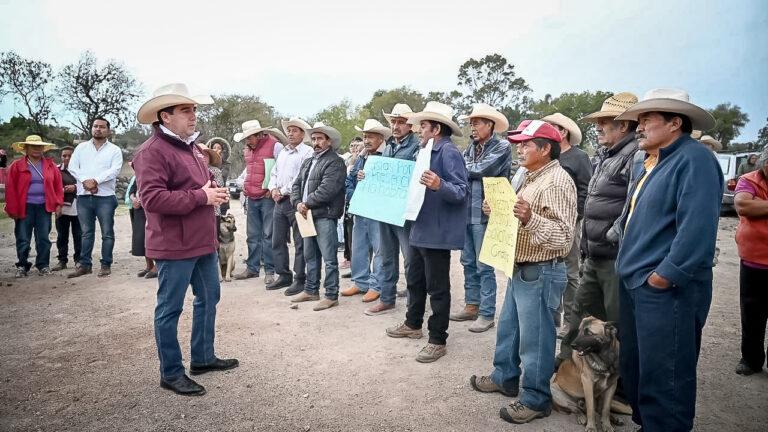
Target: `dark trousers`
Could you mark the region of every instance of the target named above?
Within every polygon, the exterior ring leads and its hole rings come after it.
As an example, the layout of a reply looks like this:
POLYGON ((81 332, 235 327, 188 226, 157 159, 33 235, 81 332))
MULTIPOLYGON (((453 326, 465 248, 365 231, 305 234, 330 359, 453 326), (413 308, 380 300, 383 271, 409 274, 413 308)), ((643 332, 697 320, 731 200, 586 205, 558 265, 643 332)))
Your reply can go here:
POLYGON ((428 321, 429 343, 445 346, 448 335, 449 318, 451 297, 450 290, 450 250, 432 249, 417 247, 410 247, 409 254, 411 261, 406 274, 407 289, 409 294, 409 303, 406 315, 406 326, 415 329, 420 329, 423 323, 427 297, 429 293, 432 313, 428 321))
POLYGON ((294 258, 294 264, 293 268, 296 280, 305 281, 306 277, 306 265, 303 250, 303 240, 297 226, 295 216, 295 210, 290 203, 290 199, 286 197, 275 205, 273 216, 273 229, 272 238, 273 258, 276 275, 292 278, 292 276, 289 266, 289 250, 287 245, 292 228, 293 230, 294 258))
POLYGON ((68 251, 70 228, 72 235, 74 250, 73 260, 76 264, 80 261, 80 257, 82 242, 82 232, 79 221, 78 216, 62 215, 56 218, 56 222, 57 238, 56 242, 58 254, 57 258, 60 263, 68 263, 68 251))
POLYGON ((704 280, 693 280, 685 286, 673 286, 667 289, 657 289, 645 283, 630 290, 623 279, 619 288, 621 349, 620 354, 620 370, 627 398, 633 410, 632 420, 648 432, 687 432, 692 430, 695 413, 696 391, 696 372, 701 343, 701 335, 708 313, 712 296, 712 276, 711 269, 704 280))
POLYGON ((747 266, 742 262, 740 268, 740 302, 742 337, 741 344, 741 353, 743 361, 754 370, 761 370, 768 354, 765 345, 766 325, 768 321, 768 269, 759 269, 747 266))
POLYGON ((351 259, 352 241, 354 220, 354 216, 348 213, 349 202, 347 202, 345 206, 345 213, 343 219, 344 250, 343 255, 345 260, 350 261, 351 259))
POLYGON ((49 237, 51 226, 51 213, 47 212, 45 208, 45 204, 32 204, 26 203, 26 214, 25 218, 15 220, 14 234, 16 239, 17 260, 16 267, 23 267, 26 272, 32 267, 28 260, 31 248, 32 237, 34 232, 36 254, 35 267, 40 270, 44 268, 49 267, 51 243, 49 237))

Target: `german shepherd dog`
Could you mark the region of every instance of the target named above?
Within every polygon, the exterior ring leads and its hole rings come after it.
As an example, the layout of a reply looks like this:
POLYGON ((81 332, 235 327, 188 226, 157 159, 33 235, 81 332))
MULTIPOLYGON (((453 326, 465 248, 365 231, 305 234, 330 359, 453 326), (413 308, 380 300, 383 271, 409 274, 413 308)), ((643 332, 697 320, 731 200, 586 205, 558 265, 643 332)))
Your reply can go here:
POLYGON ((237 230, 234 215, 231 214, 221 215, 218 238, 219 242, 219 249, 218 253, 219 257, 220 272, 220 276, 223 281, 230 282, 235 265, 235 231, 237 230))
POLYGON ((557 411, 568 414, 575 413, 579 424, 584 425, 587 432, 614 432, 614 425, 623 425, 622 421, 611 415, 611 411, 623 414, 631 414, 631 408, 623 404, 613 401, 618 379, 619 355, 619 343, 615 325, 590 316, 583 319, 579 327, 579 333, 571 345, 573 349, 572 358, 562 362, 551 382, 553 408, 557 411), (596 410, 599 406, 600 422, 596 423, 596 410))

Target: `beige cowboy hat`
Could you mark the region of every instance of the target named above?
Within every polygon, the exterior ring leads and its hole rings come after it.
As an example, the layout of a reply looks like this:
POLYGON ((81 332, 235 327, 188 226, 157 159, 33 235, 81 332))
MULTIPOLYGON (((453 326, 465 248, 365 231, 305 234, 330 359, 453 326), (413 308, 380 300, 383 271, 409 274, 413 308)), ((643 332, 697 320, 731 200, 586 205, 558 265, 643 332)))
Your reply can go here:
POLYGON ((262 127, 258 120, 250 120, 245 122, 241 124, 242 132, 235 133, 233 138, 235 142, 239 142, 251 135, 268 130, 268 127, 262 127))
POLYGON ((710 146, 715 152, 717 152, 722 151, 723 147, 721 143, 710 135, 703 135, 699 140, 702 144, 710 146))
POLYGON ((436 121, 448 125, 451 129, 454 136, 461 137, 463 136, 461 129, 457 123, 453 119, 454 110, 449 105, 434 101, 429 101, 426 105, 423 111, 409 115, 407 123, 414 125, 419 124, 421 121, 426 120, 436 121))
POLYGON ((624 113, 616 117, 616 120, 628 120, 637 121, 640 114, 648 112, 664 112, 680 114, 688 117, 691 121, 694 129, 703 130, 709 130, 715 126, 715 120, 709 112, 691 103, 688 93, 684 90, 676 89, 659 88, 650 90, 645 94, 643 100, 629 107, 624 113))
POLYGON ((383 111, 382 109, 382 113, 389 123, 392 120, 390 119, 399 117, 408 119, 414 113, 410 106, 404 103, 396 103, 389 114, 383 111))
POLYGON ((151 124, 157 121, 157 113, 162 109, 177 105, 184 104, 209 105, 214 103, 213 99, 208 95, 191 95, 186 85, 181 83, 166 84, 154 91, 152 98, 145 102, 139 109, 137 116, 139 123, 144 124, 151 124))
POLYGON ((629 92, 621 92, 611 96, 604 101, 599 111, 592 113, 580 119, 580 121, 596 123, 598 119, 607 117, 614 118, 622 114, 631 106, 638 102, 637 96, 629 92))
POLYGON ((281 125, 283 130, 287 135, 287 129, 290 125, 299 128, 305 132, 304 139, 304 143, 309 141, 309 134, 307 132, 311 127, 307 122, 300 118, 296 117, 293 117, 288 120, 282 120, 281 125))
POLYGON ((41 137, 37 135, 28 135, 25 141, 18 142, 14 142, 11 147, 16 151, 20 153, 25 153, 25 146, 28 145, 42 146, 47 147, 42 151, 46 151, 57 148, 56 144, 49 143, 42 141, 41 137))
POLYGON ((217 167, 221 167, 223 161, 221 155, 217 152, 212 150, 202 143, 197 143, 198 148, 202 153, 207 155, 209 159, 209 165, 217 167))
POLYGON ((378 120, 372 119, 366 119, 362 128, 355 126, 355 129, 360 132, 369 133, 376 133, 382 135, 385 141, 392 135, 391 129, 387 127, 382 125, 378 120))
POLYGON ((703 133, 699 130, 693 129, 690 134, 691 138, 698 140, 702 137, 703 133))
POLYGON ((543 118, 540 120, 557 125, 565 129, 569 132, 569 142, 571 146, 577 146, 581 143, 582 137, 582 132, 576 123, 571 119, 560 113, 554 113, 543 118))
POLYGON ((274 127, 270 127, 265 130, 265 132, 273 136, 274 138, 285 146, 289 143, 287 136, 280 130, 274 127))
POLYGON ((323 133, 331 139, 332 145, 334 151, 340 147, 342 138, 340 132, 334 128, 326 125, 322 122, 315 122, 311 128, 306 131, 308 135, 317 132, 323 133))
POLYGON ((469 120, 473 118, 483 118, 494 122, 494 132, 499 132, 499 133, 507 131, 509 127, 509 122, 503 114, 490 105, 483 103, 478 103, 473 105, 472 112, 467 115, 462 115, 458 117, 458 121, 469 120))

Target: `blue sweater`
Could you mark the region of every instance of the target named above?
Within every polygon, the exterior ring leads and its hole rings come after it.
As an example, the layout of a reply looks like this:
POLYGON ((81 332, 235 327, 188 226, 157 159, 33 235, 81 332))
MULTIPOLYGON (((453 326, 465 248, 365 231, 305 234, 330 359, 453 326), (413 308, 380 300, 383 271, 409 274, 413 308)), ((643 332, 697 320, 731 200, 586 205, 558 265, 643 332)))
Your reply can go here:
MULTIPOLYGON (((689 134, 684 134, 669 147, 660 149, 658 164, 649 174, 637 198, 635 207, 621 243, 616 265, 617 273, 629 289, 634 289, 642 285, 654 271, 676 286, 684 287, 692 281, 711 282, 712 275, 711 268, 715 247, 723 189, 723 177, 719 164, 711 151, 691 138, 689 134)), ((637 180, 630 187, 627 199, 630 200, 637 185, 637 180)), ((642 172, 635 179, 640 180, 642 172)))
POLYGON ((437 174, 441 180, 439 189, 435 192, 427 187, 421 210, 411 229, 410 240, 410 246, 434 249, 455 250, 463 249, 464 245, 466 228, 468 190, 468 172, 462 155, 450 138, 440 138, 433 146, 430 162, 430 170, 437 174))

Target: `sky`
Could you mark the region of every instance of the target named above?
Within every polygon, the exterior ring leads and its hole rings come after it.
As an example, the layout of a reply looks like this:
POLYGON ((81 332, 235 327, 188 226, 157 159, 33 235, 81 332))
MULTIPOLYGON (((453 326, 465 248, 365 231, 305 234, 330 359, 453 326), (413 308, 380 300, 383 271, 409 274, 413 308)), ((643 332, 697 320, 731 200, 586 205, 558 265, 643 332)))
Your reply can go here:
MULTIPOLYGON (((345 97, 357 105, 369 101, 374 91, 406 85, 422 92, 455 90, 458 68, 464 61, 497 52, 505 56, 532 88, 534 98, 582 90, 630 91, 641 97, 647 90, 663 86, 688 90, 692 102, 708 109, 726 101, 740 106, 751 118, 736 141, 754 140, 768 117, 768 0, 646 0, 642 2, 620 2, 604 0, 466 1, 391 0, 386 2, 289 0, 265 2, 220 0, 211 2, 178 1, 0 0, 0 51, 14 51, 23 56, 48 61, 56 68, 75 61, 84 50, 92 50, 100 60, 115 59, 125 64, 143 86, 146 100, 158 86, 173 82, 186 82, 193 94, 255 93, 285 116, 310 116, 345 97)), ((0 119, 7 120, 18 108, 8 96, 0 105, 0 119)))

